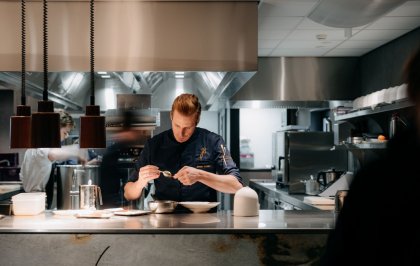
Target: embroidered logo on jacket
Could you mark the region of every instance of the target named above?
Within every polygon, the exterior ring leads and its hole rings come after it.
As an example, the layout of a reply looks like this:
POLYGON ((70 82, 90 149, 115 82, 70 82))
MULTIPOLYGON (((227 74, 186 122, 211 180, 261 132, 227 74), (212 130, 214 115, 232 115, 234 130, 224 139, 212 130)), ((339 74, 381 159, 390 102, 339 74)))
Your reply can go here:
POLYGON ((199 159, 201 161, 205 155, 207 151, 206 147, 202 147, 200 152, 199 159))

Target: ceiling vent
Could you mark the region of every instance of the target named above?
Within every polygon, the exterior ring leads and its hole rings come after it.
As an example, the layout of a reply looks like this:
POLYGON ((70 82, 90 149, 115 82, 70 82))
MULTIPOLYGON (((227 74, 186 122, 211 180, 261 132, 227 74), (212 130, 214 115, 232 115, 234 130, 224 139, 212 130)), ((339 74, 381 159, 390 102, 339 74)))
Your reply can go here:
POLYGON ((342 28, 350 28, 362 26, 370 23, 404 3, 404 0, 374 0, 370 1, 362 0, 321 0, 308 15, 308 18, 320 24, 331 27, 342 28))

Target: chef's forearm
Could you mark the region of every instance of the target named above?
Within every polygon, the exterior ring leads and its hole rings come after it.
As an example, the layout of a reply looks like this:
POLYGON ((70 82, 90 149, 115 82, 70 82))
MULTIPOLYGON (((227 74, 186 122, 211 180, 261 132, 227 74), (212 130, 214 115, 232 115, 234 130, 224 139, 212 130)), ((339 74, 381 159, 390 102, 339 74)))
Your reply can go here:
POLYGON ((82 157, 83 153, 79 148, 77 145, 68 145, 60 148, 51 148, 48 153, 48 156, 49 160, 53 161, 58 160, 67 160, 71 158, 86 159, 82 157))
POLYGON ((141 180, 138 180, 134 182, 127 182, 127 183, 124 188, 124 197, 128 200, 134 200, 139 198, 144 188, 144 187, 148 184, 141 180))
POLYGON ((231 175, 219 175, 204 171, 200 179, 200 182, 220 192, 234 194, 238 190, 243 187, 241 183, 239 182, 235 176, 231 175))

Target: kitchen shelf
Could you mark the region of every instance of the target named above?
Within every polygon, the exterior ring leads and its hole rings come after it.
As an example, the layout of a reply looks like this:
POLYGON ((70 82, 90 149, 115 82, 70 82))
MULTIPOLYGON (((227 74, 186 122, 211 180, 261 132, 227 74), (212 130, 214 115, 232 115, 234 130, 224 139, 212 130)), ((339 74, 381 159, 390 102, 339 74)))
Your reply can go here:
POLYGON ((341 121, 370 115, 375 114, 391 111, 397 110, 413 106, 413 103, 408 100, 409 99, 405 99, 400 101, 389 104, 379 105, 377 106, 373 109, 370 108, 351 111, 348 113, 340 115, 336 115, 335 117, 335 121, 341 121))
MULTIPOLYGON (((376 149, 385 149, 387 144, 387 142, 382 142, 378 143, 362 143, 358 144, 350 143, 344 143, 340 145, 337 145, 348 150, 352 150, 369 149, 369 150, 376 149)), ((336 146, 336 148, 340 148, 338 147, 336 146)))

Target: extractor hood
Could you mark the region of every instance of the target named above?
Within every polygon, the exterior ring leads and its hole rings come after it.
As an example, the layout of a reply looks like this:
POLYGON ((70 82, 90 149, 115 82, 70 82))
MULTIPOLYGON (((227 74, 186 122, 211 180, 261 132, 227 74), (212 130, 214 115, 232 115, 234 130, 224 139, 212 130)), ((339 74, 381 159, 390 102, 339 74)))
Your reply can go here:
MULTIPOLYGON (((102 71, 125 72, 150 71, 256 71, 257 62, 258 14, 257 0, 223 0, 213 1, 203 0, 183 1, 150 0, 146 1, 95 1, 95 69, 102 71)), ((48 10, 48 38, 50 44, 48 48, 48 60, 49 70, 53 72, 72 71, 89 72, 89 37, 90 21, 88 0, 72 1, 57 1, 49 1, 48 10)), ((21 28, 20 1, 0 1, 0 25, 9 25, 5 27, 0 27, 0 35, 4 41, 0 42, 0 53, 3 57, 0 61, 0 71, 20 71, 21 44, 21 28)), ((26 6, 27 14, 27 71, 42 71, 42 9, 42 1, 29 1, 26 6)))
POLYGON ((258 67, 258 71, 230 100, 232 108, 307 108, 311 109, 320 108, 330 108, 332 102, 336 102, 352 100, 359 95, 360 86, 357 73, 358 69, 358 58, 322 57, 266 57, 264 58, 259 58, 258 67))
MULTIPOLYGON (((102 74, 95 73, 95 101, 102 111, 118 109, 117 95, 122 94, 127 95, 132 94, 133 96, 143 94, 152 96, 148 107, 135 109, 144 109, 153 108, 161 110, 170 110, 175 97, 182 93, 192 93, 197 95, 204 110, 217 110, 224 107, 229 98, 235 94, 256 72, 184 72, 184 78, 177 78, 174 72, 108 72, 105 79, 102 74)), ((49 98, 56 103, 56 107, 60 107, 72 112, 81 112, 88 103, 90 90, 89 72, 56 72, 49 74, 49 98)), ((27 72, 26 94, 36 99, 42 99, 43 85, 43 72, 27 72)), ((21 72, 0 72, 0 78, 4 87, 13 88, 18 94, 21 80, 21 72)))

